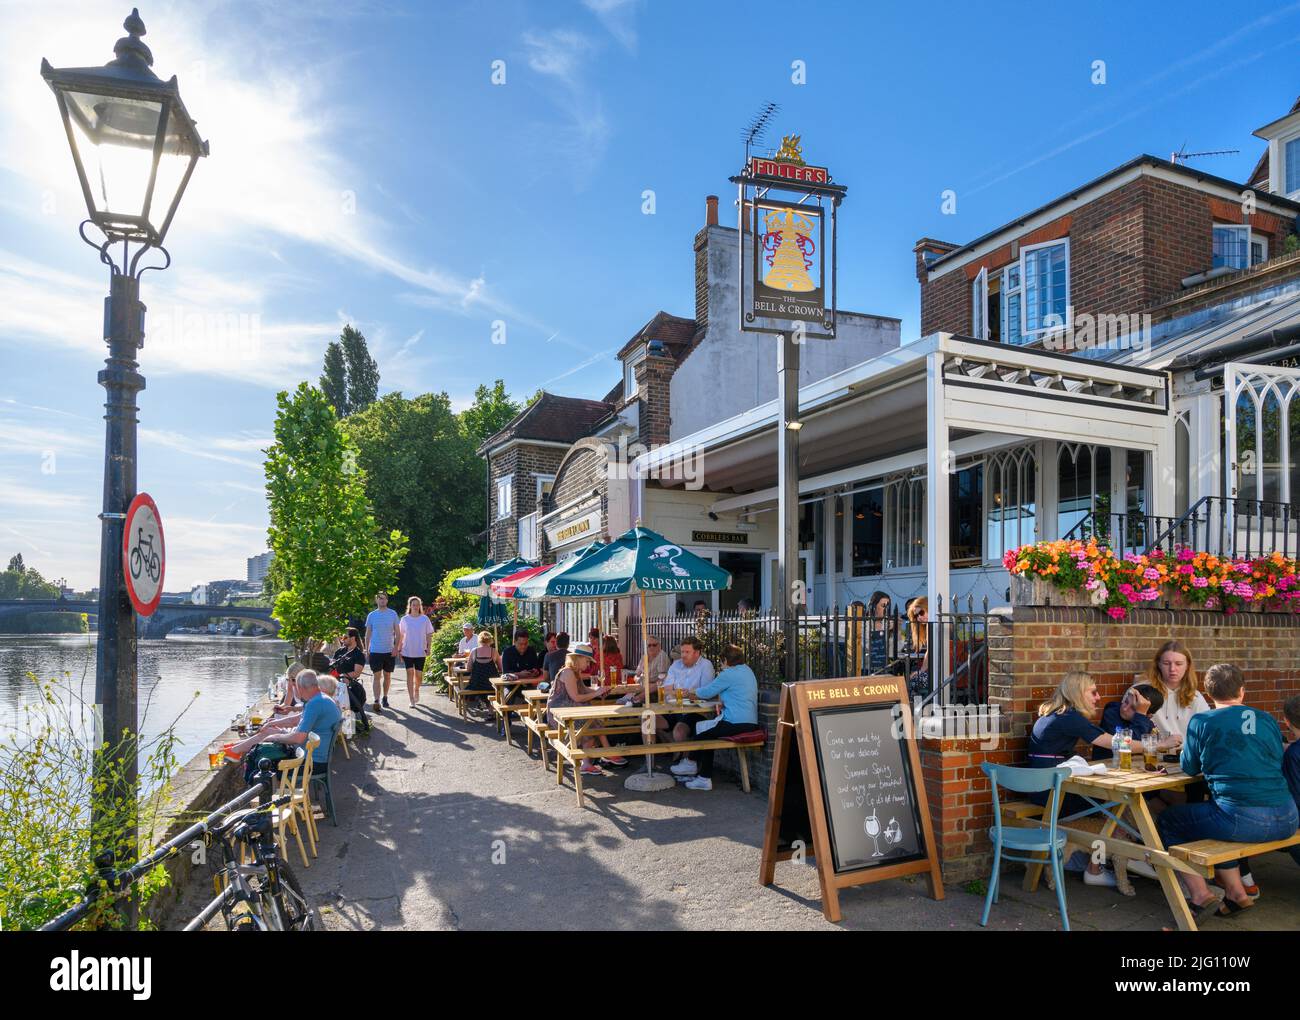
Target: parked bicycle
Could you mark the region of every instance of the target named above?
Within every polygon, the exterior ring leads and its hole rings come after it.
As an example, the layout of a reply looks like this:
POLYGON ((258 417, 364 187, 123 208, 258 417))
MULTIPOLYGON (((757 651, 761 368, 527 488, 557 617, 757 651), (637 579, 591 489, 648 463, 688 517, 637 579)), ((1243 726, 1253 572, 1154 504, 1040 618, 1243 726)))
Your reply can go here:
MULTIPOLYGON (((256 806, 233 813, 220 823, 207 829, 198 841, 207 851, 217 895, 183 930, 188 931, 200 930, 220 912, 229 931, 302 931, 319 929, 319 919, 303 893, 299 881, 286 861, 281 859, 274 837, 275 813, 291 801, 291 794, 282 794, 256 806)), ((259 760, 255 779, 269 790, 274 779, 270 760, 259 760)))

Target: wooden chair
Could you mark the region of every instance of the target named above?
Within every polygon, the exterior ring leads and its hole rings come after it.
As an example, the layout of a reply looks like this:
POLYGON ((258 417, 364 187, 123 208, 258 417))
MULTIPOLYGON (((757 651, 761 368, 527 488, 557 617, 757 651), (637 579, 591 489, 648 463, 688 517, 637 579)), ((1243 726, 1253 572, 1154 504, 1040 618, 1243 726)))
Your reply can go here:
POLYGON ((286 833, 291 833, 296 841, 304 867, 310 867, 299 826, 300 811, 296 799, 303 771, 310 759, 310 748, 297 748, 295 757, 278 762, 279 782, 277 796, 289 795, 289 802, 276 809, 276 837, 282 853, 287 850, 286 833))

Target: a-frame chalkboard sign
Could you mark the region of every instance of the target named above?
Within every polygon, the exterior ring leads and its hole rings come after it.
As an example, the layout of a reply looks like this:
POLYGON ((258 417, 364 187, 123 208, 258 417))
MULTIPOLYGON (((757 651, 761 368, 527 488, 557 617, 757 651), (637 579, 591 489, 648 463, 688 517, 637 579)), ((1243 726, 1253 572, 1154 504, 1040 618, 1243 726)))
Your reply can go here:
POLYGON ((819 875, 824 915, 832 922, 840 921, 839 891, 843 888, 915 874, 926 874, 932 898, 944 898, 938 848, 935 844, 905 684, 900 677, 879 676, 783 684, 760 870, 761 885, 773 883, 776 863, 802 854, 814 856, 819 875))

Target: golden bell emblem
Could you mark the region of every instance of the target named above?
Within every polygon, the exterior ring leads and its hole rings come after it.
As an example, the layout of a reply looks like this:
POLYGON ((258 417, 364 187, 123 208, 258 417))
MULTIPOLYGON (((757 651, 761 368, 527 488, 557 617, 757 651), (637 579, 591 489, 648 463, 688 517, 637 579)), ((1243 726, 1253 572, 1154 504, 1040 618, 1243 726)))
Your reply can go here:
POLYGON ((769 210, 764 217, 766 232, 763 243, 767 268, 762 282, 772 289, 796 292, 809 292, 818 289, 808 273, 816 246, 812 239, 813 220, 789 208, 769 210))

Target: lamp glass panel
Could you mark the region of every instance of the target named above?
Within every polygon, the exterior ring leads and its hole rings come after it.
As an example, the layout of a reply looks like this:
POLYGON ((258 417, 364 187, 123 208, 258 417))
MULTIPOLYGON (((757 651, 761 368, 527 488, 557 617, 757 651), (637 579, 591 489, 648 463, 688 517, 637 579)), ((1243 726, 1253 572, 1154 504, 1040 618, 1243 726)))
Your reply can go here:
POLYGON ((90 188, 95 213, 115 217, 142 215, 145 197, 153 170, 153 150, 162 109, 162 102, 127 99, 68 91, 66 97, 74 135, 90 188))

